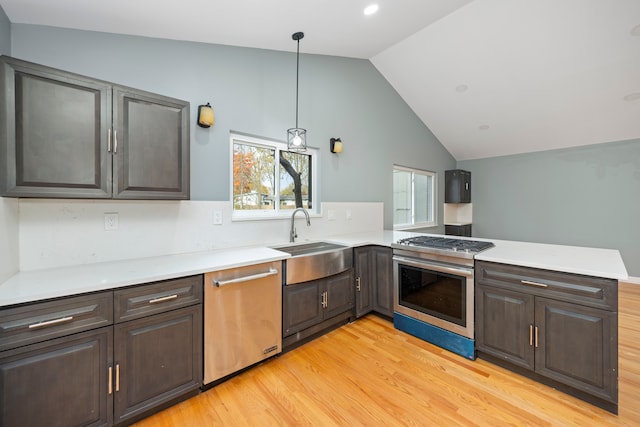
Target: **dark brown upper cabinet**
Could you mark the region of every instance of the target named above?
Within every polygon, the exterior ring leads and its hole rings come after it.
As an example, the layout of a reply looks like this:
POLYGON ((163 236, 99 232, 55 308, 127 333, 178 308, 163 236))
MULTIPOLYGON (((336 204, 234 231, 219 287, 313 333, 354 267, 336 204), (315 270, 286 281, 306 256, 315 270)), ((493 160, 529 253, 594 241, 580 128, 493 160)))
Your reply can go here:
POLYGON ((462 170, 447 170, 445 173, 445 203, 471 203, 471 172, 462 170))
POLYGON ((0 59, 0 98, 2 102, 0 113, 0 160, 0 190, 2 196, 15 197, 145 199, 189 199, 189 102, 179 100, 3 56, 0 59))

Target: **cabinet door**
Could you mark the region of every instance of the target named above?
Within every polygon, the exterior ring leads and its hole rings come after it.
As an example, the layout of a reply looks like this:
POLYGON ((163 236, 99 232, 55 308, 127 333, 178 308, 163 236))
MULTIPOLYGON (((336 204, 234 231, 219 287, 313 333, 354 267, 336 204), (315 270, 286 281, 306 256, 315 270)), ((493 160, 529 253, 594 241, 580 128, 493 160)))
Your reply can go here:
POLYGON ((471 202, 471 173, 463 170, 447 170, 445 173, 445 203, 467 203, 471 202))
POLYGON ((533 344, 534 312, 534 296, 526 294, 487 286, 476 285, 476 349, 527 369, 534 370, 534 352, 535 348, 533 344))
POLYGON ((115 86, 114 91, 114 119, 115 125, 114 146, 114 197, 125 199, 189 199, 189 103, 175 99, 141 91, 115 86))
POLYGON ((193 306, 115 325, 115 349, 114 358, 116 377, 114 418, 116 423, 134 419, 154 407, 198 388, 202 382, 202 305, 193 306))
POLYGON ((111 198, 111 157, 108 153, 108 135, 111 122, 111 86, 107 83, 3 56, 0 60, 0 99, 3 104, 0 109, 0 191, 3 196, 30 197, 111 198))
POLYGON ((45 426, 49 427, 86 426, 102 426, 111 425, 113 414, 113 403, 112 396, 109 392, 109 367, 111 363, 113 331, 111 326, 23 347, 0 353, 0 426, 45 426))
POLYGON ((321 280, 308 282, 285 286, 283 288, 283 337, 289 336, 301 331, 322 321, 323 317, 323 309, 321 305, 321 280))
POLYGON ((326 306, 324 314, 324 319, 328 319, 337 315, 353 309, 354 305, 354 295, 353 270, 349 269, 348 271, 324 279, 326 292, 326 306))
POLYGON ((392 248, 381 247, 372 247, 375 270, 375 290, 374 305, 373 309, 379 313, 391 317, 393 316, 393 269, 392 248))
POLYGON ((360 247, 354 249, 356 285, 355 290, 356 317, 360 317, 372 311, 373 307, 373 294, 374 284, 372 281, 372 247, 360 247))
POLYGON ((543 375, 591 394, 613 402, 617 402, 617 313, 589 307, 537 297, 536 302, 536 324, 538 328, 538 347, 536 353, 536 372, 543 375))

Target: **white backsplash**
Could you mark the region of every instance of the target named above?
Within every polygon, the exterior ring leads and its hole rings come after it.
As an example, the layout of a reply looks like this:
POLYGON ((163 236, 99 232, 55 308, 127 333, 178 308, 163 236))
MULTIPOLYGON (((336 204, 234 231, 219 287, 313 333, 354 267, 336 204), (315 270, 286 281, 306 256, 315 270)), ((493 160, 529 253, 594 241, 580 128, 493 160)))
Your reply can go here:
MULTIPOLYGON (((19 199, 19 268, 23 271, 125 259, 194 252, 231 247, 258 245, 273 245, 289 242, 290 219, 243 221, 231 221, 231 202, 195 201, 142 201, 19 199), (118 213, 118 229, 105 231, 104 213, 118 213), (222 212, 223 225, 214 225, 214 214, 217 210, 222 212)), ((383 203, 322 203, 322 217, 311 217, 311 227, 306 226, 303 215, 296 215, 297 241, 324 239, 331 236, 356 232, 378 231, 383 229, 383 203)))
POLYGON ((18 199, 4 198, 0 197, 0 283, 17 272, 19 267, 18 254, 19 243, 18 232, 18 216, 19 208, 18 199))

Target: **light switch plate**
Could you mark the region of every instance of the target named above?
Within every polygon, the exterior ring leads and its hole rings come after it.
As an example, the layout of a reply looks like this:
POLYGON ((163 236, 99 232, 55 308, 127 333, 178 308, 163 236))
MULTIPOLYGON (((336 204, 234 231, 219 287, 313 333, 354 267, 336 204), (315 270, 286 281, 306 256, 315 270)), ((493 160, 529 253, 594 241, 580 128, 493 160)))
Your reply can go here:
POLYGON ((104 216, 104 227, 105 231, 110 231, 119 229, 118 228, 119 219, 118 217, 118 213, 105 213, 104 216))
POLYGON ((220 210, 214 210, 213 213, 213 224, 216 225, 222 225, 223 223, 223 218, 222 211, 220 210))

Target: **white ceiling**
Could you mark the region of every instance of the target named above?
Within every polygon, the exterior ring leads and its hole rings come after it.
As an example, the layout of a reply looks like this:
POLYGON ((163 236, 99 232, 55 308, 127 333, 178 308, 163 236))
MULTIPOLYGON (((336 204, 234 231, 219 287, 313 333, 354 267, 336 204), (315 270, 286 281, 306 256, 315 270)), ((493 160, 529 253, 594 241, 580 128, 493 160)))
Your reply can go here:
POLYGON ((305 34, 300 52, 370 59, 416 113, 457 160, 487 157, 622 140, 640 137, 640 0, 239 0, 181 0, 177 2, 161 2, 148 0, 0 0, 0 4, 12 22, 289 51, 295 51, 296 45, 290 34, 302 30, 305 34), (372 3, 381 5, 378 14, 364 17, 363 8, 372 3))

